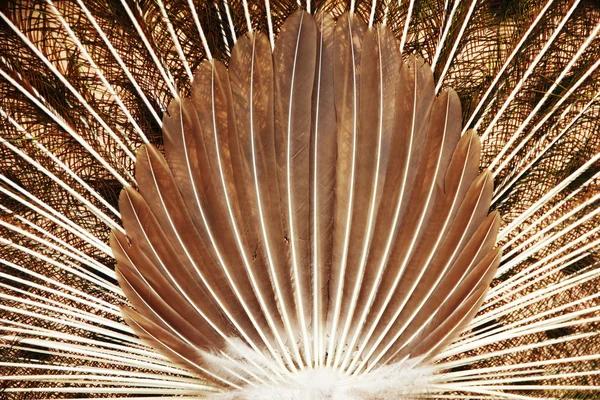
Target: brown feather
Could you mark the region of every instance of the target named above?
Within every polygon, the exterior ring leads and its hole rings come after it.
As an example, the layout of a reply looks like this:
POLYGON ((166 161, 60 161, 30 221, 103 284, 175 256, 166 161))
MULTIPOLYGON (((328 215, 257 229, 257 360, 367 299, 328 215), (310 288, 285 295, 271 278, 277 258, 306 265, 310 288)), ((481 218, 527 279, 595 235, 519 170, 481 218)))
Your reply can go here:
POLYGON ((129 247, 121 236, 113 234, 111 241, 118 264, 117 277, 122 288, 134 307, 141 313, 158 325, 169 325, 171 329, 187 337, 199 347, 217 349, 223 345, 224 339, 223 335, 231 335, 234 331, 218 332, 210 325, 214 324, 218 327, 228 327, 221 315, 215 312, 217 308, 213 301, 203 301, 210 297, 199 285, 195 285, 196 301, 194 305, 202 311, 201 315, 154 266, 139 249, 135 244, 129 247), (168 304, 165 299, 169 299, 168 304), (180 316, 185 315, 185 319, 180 316))
MULTIPOLYGON (((224 208, 216 193, 217 184, 212 181, 202 139, 201 125, 195 104, 192 100, 183 99, 181 105, 176 101, 169 106, 170 116, 164 119, 165 148, 173 178, 185 206, 179 202, 175 208, 175 212, 183 212, 184 208, 188 210, 193 226, 186 228, 182 237, 192 243, 190 251, 198 250, 204 253, 202 260, 206 267, 204 276, 213 290, 217 290, 223 303, 229 305, 227 309, 234 320, 257 343, 261 343, 233 287, 242 284, 249 285, 237 253, 224 245, 231 241, 231 232, 224 208)), ((202 63, 195 75, 209 74, 210 70, 205 70, 210 67, 202 63)), ((173 193, 169 198, 174 199, 177 192, 170 189, 173 193)), ((194 87, 200 84, 200 80, 196 79, 194 87)))
MULTIPOLYGON (((405 321, 400 318, 405 310, 409 316, 414 310, 409 307, 410 300, 416 292, 416 297, 425 293, 416 291, 420 282, 431 290, 435 280, 426 279, 440 274, 445 274, 454 259, 472 236, 468 233, 480 226, 482 214, 487 213, 491 192, 491 180, 480 179, 480 182, 488 184, 476 186, 476 189, 481 186, 481 190, 472 190, 472 195, 467 199, 473 199, 472 202, 463 202, 457 218, 451 226, 446 236, 433 259, 429 260, 428 256, 436 249, 427 249, 432 245, 426 242, 424 246, 419 246, 409 261, 409 267, 402 276, 402 280, 395 290, 393 297, 381 320, 390 325, 389 331, 385 333, 387 338, 389 332, 404 329, 409 321, 405 321), (402 306, 396 306, 398 302, 402 306)), ((391 341, 396 339, 382 339, 383 347, 391 341)), ((437 224, 431 223, 426 227, 434 229, 438 228, 437 224)), ((425 237, 425 241, 433 241, 429 237, 425 237)), ((493 244, 496 234, 491 239, 493 244)))
POLYGON ((360 19, 352 15, 344 14, 337 21, 334 37, 334 94, 337 123, 337 156, 335 190, 335 199, 333 233, 331 274, 329 284, 329 300, 327 330, 329 336, 327 365, 331 365, 337 340, 337 331, 343 306, 344 277, 346 273, 352 212, 355 199, 354 187, 358 128, 359 98, 361 65, 362 39, 367 26, 360 19))
POLYGON ((273 53, 275 77, 275 143, 283 225, 285 238, 279 238, 288 242, 291 280, 295 297, 295 303, 304 351, 303 356, 307 364, 312 364, 311 343, 309 333, 312 315, 309 236, 310 206, 309 188, 310 178, 310 142, 312 99, 312 92, 316 67, 316 48, 317 36, 314 16, 299 10, 289 18, 282 27, 273 53))
POLYGON ((234 289, 252 323, 272 357, 281 362, 279 354, 287 354, 284 344, 280 336, 281 322, 266 271, 258 265, 253 265, 252 261, 254 249, 249 248, 247 238, 242 229, 244 225, 241 215, 249 214, 246 198, 245 185, 241 171, 237 174, 233 173, 234 163, 240 170, 241 160, 237 144, 230 145, 230 140, 237 134, 230 83, 227 69, 220 63, 214 62, 201 69, 195 78, 191 96, 198 113, 198 118, 202 123, 202 142, 209 169, 204 170, 209 185, 213 185, 217 201, 221 206, 222 219, 219 223, 220 230, 215 230, 215 234, 225 256, 231 259, 225 264, 235 275, 234 280, 240 280, 240 285, 236 284, 234 289))
POLYGON ((334 96, 333 52, 335 23, 332 17, 327 14, 317 15, 317 53, 315 79, 312 104, 312 124, 310 150, 310 226, 313 310, 313 328, 312 326, 314 360, 315 366, 324 365, 325 335, 329 298, 329 281, 331 270, 332 238, 335 193, 336 163, 337 144, 336 139, 336 122, 334 96))
POLYGON ((214 385, 220 387, 237 388, 238 386, 206 368, 202 365, 204 362, 198 349, 187 344, 164 329, 143 316, 134 311, 123 308, 121 312, 127 324, 133 328, 141 339, 150 346, 157 349, 162 353, 165 354, 178 365, 187 370, 192 371, 201 377, 208 380, 214 385))
MULTIPOLYGON (((183 265, 189 272, 191 276, 197 274, 207 287, 223 304, 224 310, 237 321, 245 322, 247 326, 239 326, 247 332, 253 332, 252 327, 247 318, 243 313, 244 303, 250 296, 241 297, 240 303, 234 301, 233 295, 230 298, 231 304, 227 304, 221 293, 228 291, 225 280, 218 280, 211 272, 218 269, 211 261, 199 245, 202 241, 196 234, 190 218, 185 213, 186 208, 176 188, 166 162, 158 152, 151 147, 145 151, 141 151, 138 156, 138 167, 136 171, 136 176, 140 185, 140 193, 144 198, 153 202, 149 205, 162 228, 166 230, 167 236, 183 265)), ((246 274, 238 273, 231 276, 232 283, 239 287, 249 287, 249 283, 244 279, 246 274)), ((177 271, 181 269, 170 267, 170 271, 177 271)))

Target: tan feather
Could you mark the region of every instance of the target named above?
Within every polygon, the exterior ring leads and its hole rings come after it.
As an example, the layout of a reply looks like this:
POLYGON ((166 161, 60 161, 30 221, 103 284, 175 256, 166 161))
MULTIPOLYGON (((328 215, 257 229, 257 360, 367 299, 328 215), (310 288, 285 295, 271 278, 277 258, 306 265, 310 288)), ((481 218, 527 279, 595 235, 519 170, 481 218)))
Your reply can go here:
POLYGON ((459 334, 467 322, 474 316, 482 302, 488 289, 489 285, 500 262, 501 250, 497 249, 488 254, 480 263, 485 269, 485 274, 470 274, 470 279, 465 279, 464 284, 458 287, 439 310, 428 327, 423 330, 423 337, 409 355, 413 357, 424 356, 430 358, 437 348, 442 347, 459 334))
POLYGON ((122 309, 122 314, 126 322, 134 328, 142 340, 165 354, 177 364, 186 369, 193 371, 201 377, 211 380, 217 385, 235 389, 240 387, 206 368, 202 365, 203 361, 200 353, 196 348, 185 343, 161 327, 155 324, 143 316, 131 310, 126 309, 122 309))
POLYGON ((208 169, 202 171, 212 183, 225 220, 221 230, 215 231, 215 236, 222 248, 228 250, 223 252, 224 256, 230 258, 224 264, 233 269, 234 290, 238 296, 255 329, 273 357, 279 358, 274 347, 274 340, 278 342, 281 351, 284 347, 279 334, 280 326, 273 297, 270 293, 262 293, 266 286, 264 280, 259 278, 255 268, 251 263, 252 256, 242 231, 242 222, 239 197, 245 205, 243 186, 237 191, 232 162, 232 153, 229 141, 230 131, 236 131, 228 72, 221 63, 205 63, 207 68, 200 68, 195 77, 192 95, 200 121, 206 121, 202 126, 202 142, 204 146, 204 155, 208 162, 208 169), (267 325, 271 331, 266 330, 267 325))
MULTIPOLYGON (((461 250, 461 241, 457 242, 451 238, 460 238, 465 226, 478 225, 480 221, 477 211, 484 207, 487 211, 488 197, 481 198, 482 193, 474 191, 472 196, 476 205, 466 202, 460 206, 464 215, 458 222, 452 219, 453 209, 458 201, 454 198, 449 198, 438 189, 434 205, 428 217, 422 237, 409 257, 408 264, 394 293, 394 301, 399 302, 402 306, 389 306, 383 316, 381 321, 389 321, 389 331, 382 340, 381 351, 375 362, 385 355, 388 349, 403 342, 399 339, 406 328, 410 331, 413 319, 423 306, 424 314, 431 314, 440 303, 430 302, 428 308, 423 305, 429 296, 445 287, 439 282, 448 272, 452 264, 453 257, 461 250)), ((469 170, 471 166, 454 164, 455 170, 444 170, 442 150, 446 141, 455 142, 460 133, 458 124, 450 128, 455 130, 449 132, 447 120, 453 117, 449 113, 449 97, 441 95, 434 106, 430 136, 431 149, 427 151, 430 156, 428 168, 434 176, 455 175, 463 169, 469 170)), ((498 227, 485 237, 490 238, 488 246, 494 245, 498 227)), ((486 180, 485 193, 491 193, 491 180, 486 180)), ((456 152, 461 155, 462 148, 457 148, 456 152)), ((430 185, 437 185, 434 181, 430 185)))
POLYGON ((312 92, 316 67, 316 25, 313 17, 304 12, 300 11, 290 16, 282 28, 273 53, 275 77, 275 143, 282 214, 282 219, 285 237, 279 239, 288 242, 291 278, 295 297, 296 308, 304 351, 302 356, 308 365, 312 364, 311 343, 309 329, 311 323, 312 313, 310 267, 310 242, 309 238, 310 204, 309 188, 310 180, 310 139, 312 103, 312 92))
POLYGON ((359 112, 359 97, 361 64, 362 40, 366 27, 364 23, 354 16, 349 14, 344 14, 338 19, 334 36, 334 94, 337 123, 337 154, 332 252, 332 262, 329 289, 328 327, 327 366, 331 365, 336 350, 338 334, 338 327, 343 307, 343 297, 350 237, 352 214, 356 195, 355 190, 359 112))
MULTIPOLYGON (((445 273, 446 269, 450 266, 452 261, 466 244, 466 238, 471 237, 473 230, 478 228, 487 211, 492 192, 491 180, 488 174, 482 174, 481 179, 475 181, 466 199, 461 206, 455 221, 454 220, 446 237, 437 253, 438 260, 442 260, 444 266, 440 273, 445 273)), ((410 268, 406 268, 397 287, 394 288, 394 294, 381 319, 385 324, 378 339, 368 353, 369 357, 377 352, 375 346, 381 348, 375 360, 379 360, 387 349, 395 340, 385 339, 389 331, 394 329, 395 324, 399 329, 403 329, 410 322, 397 319, 403 310, 407 309, 409 301, 419 283, 426 275, 427 269, 432 268, 434 272, 437 268, 435 258, 429 263, 423 263, 423 255, 428 254, 424 250, 420 250, 418 246, 414 256, 418 259, 409 261, 410 268)), ((441 229, 438 224, 431 223, 427 226, 434 230, 429 235, 441 229)), ((426 285, 435 287, 435 281, 426 282, 426 285)), ((433 241, 428 236, 424 240, 433 241)), ((493 237, 495 242, 495 233, 493 237)))
MULTIPOLYGON (((198 274, 213 295, 236 321, 246 321, 245 331, 253 332, 252 327, 255 323, 249 324, 241 311, 244 307, 251 307, 253 303, 248 304, 253 298, 249 295, 239 297, 241 305, 235 303, 228 305, 221 299, 220 292, 226 290, 223 282, 218 282, 210 272, 213 268, 204 270, 201 266, 207 259, 199 250, 198 243, 202 241, 196 236, 190 219, 186 218, 184 206, 171 176, 166 162, 158 152, 150 147, 146 151, 142 150, 139 154, 136 175, 140 184, 140 192, 144 198, 150 199, 154 202, 149 205, 159 224, 166 232, 168 240, 181 261, 189 270, 191 275, 198 274)), ((239 272, 231 276, 231 285, 240 288, 246 288, 251 285, 244 279, 246 275, 239 272)), ((263 317, 260 322, 265 323, 263 317)), ((172 269, 180 271, 182 269, 172 269)))
MULTIPOLYGON (((214 189, 216 185, 211 181, 208 172, 207 158, 205 158, 199 119, 193 102, 184 99, 181 105, 176 101, 169 106, 170 116, 164 120, 165 148, 173 178, 188 210, 194 229, 188 229, 182 237, 192 239, 194 248, 204 252, 202 259, 207 268, 203 276, 214 291, 218 290, 223 305, 229 305, 226 309, 232 322, 239 325, 242 330, 253 337, 252 342, 260 343, 244 309, 242 302, 234 289, 235 283, 234 279, 240 280, 246 277, 239 263, 233 263, 228 259, 235 256, 235 252, 225 252, 221 244, 228 235, 229 230, 225 212, 220 205, 214 189), (219 242, 216 241, 215 232, 219 232, 219 242)), ((180 202, 177 210, 182 211, 180 202)))
POLYGON ((329 296, 329 280, 331 271, 332 237, 335 190, 337 147, 336 136, 336 122, 334 98, 333 69, 333 53, 335 22, 329 14, 322 14, 317 17, 317 53, 315 77, 315 85, 313 89, 312 109, 312 125, 310 149, 310 223, 313 312, 313 325, 312 329, 314 360, 315 366, 322 366, 325 361, 325 330, 327 319, 329 296))

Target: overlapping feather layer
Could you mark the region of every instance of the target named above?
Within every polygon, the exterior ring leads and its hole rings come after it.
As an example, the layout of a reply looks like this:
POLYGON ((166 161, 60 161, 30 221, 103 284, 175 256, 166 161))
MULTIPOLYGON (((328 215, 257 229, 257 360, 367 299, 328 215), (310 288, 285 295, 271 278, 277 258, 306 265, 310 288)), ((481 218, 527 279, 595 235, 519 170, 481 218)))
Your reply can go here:
POLYGON ((337 20, 298 11, 281 28, 273 53, 267 36, 251 32, 237 40, 228 68, 214 60, 203 62, 195 72, 190 97, 172 101, 163 128, 166 158, 150 144, 141 148, 136 160, 137 189, 126 188, 118 202, 127 236, 114 230, 110 244, 117 260, 117 279, 134 309, 123 309, 124 318, 138 335, 166 357, 224 391, 244 391, 262 398, 281 389, 331 391, 385 395, 416 395, 427 390, 428 374, 435 372, 431 359, 460 333, 477 312, 500 260, 500 250, 494 248, 499 224, 498 213, 488 214, 494 186, 488 171, 479 174, 480 142, 473 130, 461 135, 461 108, 457 94, 449 89, 436 96, 430 66, 415 58, 402 62, 395 37, 383 26, 368 28, 359 18, 346 14, 337 20), (314 385, 315 373, 329 381, 325 386, 314 385), (365 384, 371 378, 383 383, 372 387, 365 384))

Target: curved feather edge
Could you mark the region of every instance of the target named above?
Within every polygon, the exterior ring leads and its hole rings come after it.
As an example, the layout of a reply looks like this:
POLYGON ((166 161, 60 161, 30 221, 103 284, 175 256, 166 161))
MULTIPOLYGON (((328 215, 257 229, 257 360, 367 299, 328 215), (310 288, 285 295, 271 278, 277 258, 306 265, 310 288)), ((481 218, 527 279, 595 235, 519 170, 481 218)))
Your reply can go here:
POLYGON ((176 364, 227 390, 214 398, 292 398, 299 393, 328 393, 349 397, 419 395, 436 371, 430 360, 465 328, 480 306, 502 253, 494 247, 500 219, 496 212, 488 215, 493 188, 490 172, 479 173, 480 141, 472 130, 461 136, 461 104, 455 92, 447 89, 435 97, 432 71, 424 61, 413 57, 402 63, 394 35, 385 27, 368 28, 357 16, 345 14, 335 22, 329 15, 312 16, 300 10, 285 21, 272 54, 268 37, 256 32, 239 37, 228 69, 215 60, 202 62, 195 73, 190 98, 173 100, 163 124, 166 157, 149 144, 137 153, 136 176, 140 191, 128 187, 121 196, 120 209, 128 237, 114 231, 110 242, 117 261, 117 279, 135 310, 123 310, 124 317, 139 336, 176 364), (410 388, 391 382, 410 380, 410 388))

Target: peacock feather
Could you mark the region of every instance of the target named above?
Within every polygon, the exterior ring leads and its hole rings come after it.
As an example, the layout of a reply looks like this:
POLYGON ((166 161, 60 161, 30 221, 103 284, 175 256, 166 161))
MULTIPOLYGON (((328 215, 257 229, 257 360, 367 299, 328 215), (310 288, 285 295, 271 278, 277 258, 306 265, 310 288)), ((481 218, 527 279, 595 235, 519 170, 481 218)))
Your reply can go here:
POLYGON ((600 80, 600 6, 593 0, 318 1, 11 0, 0 5, 0 396, 7 399, 92 398, 287 399, 594 399, 600 390, 600 291, 600 206, 600 80))

